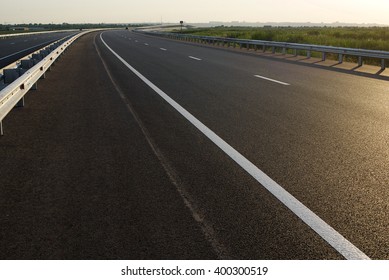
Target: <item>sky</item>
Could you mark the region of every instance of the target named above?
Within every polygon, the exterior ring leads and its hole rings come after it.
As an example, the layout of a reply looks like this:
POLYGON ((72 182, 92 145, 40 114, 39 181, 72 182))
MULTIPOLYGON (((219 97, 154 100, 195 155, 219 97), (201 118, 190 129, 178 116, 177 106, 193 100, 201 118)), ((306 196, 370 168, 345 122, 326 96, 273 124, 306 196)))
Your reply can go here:
POLYGON ((187 23, 207 23, 211 21, 219 21, 228 22, 235 21, 258 22, 296 22, 331 23, 335 22, 350 23, 364 23, 389 24, 389 0, 328 0, 324 1, 318 0, 246 0, 242 1, 234 0, 140 0, 136 1, 130 0, 60 0, 18 0, 16 1, 2 1, 0 9, 0 23, 72 23, 132 23, 155 22, 175 23, 181 20, 187 23))

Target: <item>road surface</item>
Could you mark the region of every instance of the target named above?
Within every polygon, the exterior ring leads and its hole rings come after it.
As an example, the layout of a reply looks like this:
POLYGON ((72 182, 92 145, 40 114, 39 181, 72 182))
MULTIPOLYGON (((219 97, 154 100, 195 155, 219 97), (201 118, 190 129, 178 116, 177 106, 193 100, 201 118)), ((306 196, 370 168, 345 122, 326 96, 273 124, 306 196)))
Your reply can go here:
POLYGON ((389 238, 387 234, 389 223, 389 180, 387 172, 389 165, 389 98, 386 81, 305 66, 288 62, 136 34, 126 31, 109 31, 84 36, 73 46, 40 84, 39 90, 28 94, 25 108, 17 108, 4 120, 5 136, 0 138, 1 167, 0 226, 0 254, 3 259, 299 259, 389 258, 389 238), (252 163, 253 174, 247 172, 247 162, 252 163), (277 197, 271 193, 275 187, 279 192, 277 197))
POLYGON ((77 32, 72 31, 70 32, 61 32, 42 34, 34 34, 17 37, 12 37, 4 39, 0 39, 0 69, 23 57, 52 43, 56 41, 76 33, 77 32))

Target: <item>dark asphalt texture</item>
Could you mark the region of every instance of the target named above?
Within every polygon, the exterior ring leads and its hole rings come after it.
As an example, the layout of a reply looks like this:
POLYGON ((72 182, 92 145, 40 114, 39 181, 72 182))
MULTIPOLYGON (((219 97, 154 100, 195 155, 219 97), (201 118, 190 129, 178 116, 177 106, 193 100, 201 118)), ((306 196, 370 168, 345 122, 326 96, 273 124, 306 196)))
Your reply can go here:
MULTIPOLYGON (((5 136, 0 138, 1 171, 0 220, 0 256, 5 259, 93 259, 100 258, 139 259, 193 258, 262 259, 342 259, 339 254, 150 89, 113 56, 93 34, 80 39, 40 84, 38 91, 29 93, 25 108, 17 108, 4 120, 5 136)), ((389 259, 389 239, 387 233, 389 226, 389 183, 387 171, 389 166, 389 100, 387 82, 239 53, 139 35, 126 31, 112 31, 103 33, 104 40, 130 64, 312 210, 371 258, 389 259), (264 76, 292 84, 288 87, 253 77, 264 76), (189 56, 199 57, 201 61, 192 60, 189 56)))
POLYGON ((0 69, 42 48, 56 41, 76 33, 77 32, 61 32, 42 34, 34 34, 9 38, 5 39, 0 39, 0 69))
POLYGON ((26 99, 27 106, 21 110, 15 110, 7 120, 7 137, 2 137, 0 141, 2 164, 1 168, 0 223, 0 258, 5 259, 182 259, 191 258, 200 259, 217 258, 177 191, 145 139, 139 127, 129 113, 109 80, 94 45, 94 35, 89 35, 80 39, 53 69, 48 78, 40 83, 40 90, 29 94, 26 99), (24 126, 24 136, 18 133, 17 126, 24 126))

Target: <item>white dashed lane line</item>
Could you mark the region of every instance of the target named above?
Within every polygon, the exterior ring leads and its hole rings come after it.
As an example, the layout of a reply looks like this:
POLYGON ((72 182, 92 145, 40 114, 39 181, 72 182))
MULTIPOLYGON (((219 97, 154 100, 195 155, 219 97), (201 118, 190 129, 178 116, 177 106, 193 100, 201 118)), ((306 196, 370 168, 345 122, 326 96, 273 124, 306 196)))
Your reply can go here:
POLYGON ((262 76, 258 75, 254 75, 255 77, 269 81, 283 85, 288 86, 291 84, 287 83, 276 80, 262 76))
POLYGON ((201 61, 202 59, 196 57, 190 56, 188 57, 194 60, 201 61))
MULTIPOLYGON (((174 108, 178 112, 201 132, 244 170, 249 174, 261 185, 277 198, 283 204, 305 223, 339 253, 347 259, 352 260, 367 260, 370 258, 343 236, 296 198, 256 166, 204 124, 159 88, 133 67, 111 48, 104 40, 100 33, 100 39, 110 52, 115 56, 132 72, 136 75, 157 94, 174 108)), ((200 60, 199 58, 191 57, 191 59, 200 60)), ((268 78, 265 79, 269 80, 276 81, 268 78)), ((257 78, 266 78, 260 76, 257 78)), ((280 83, 287 84, 282 82, 280 83)))

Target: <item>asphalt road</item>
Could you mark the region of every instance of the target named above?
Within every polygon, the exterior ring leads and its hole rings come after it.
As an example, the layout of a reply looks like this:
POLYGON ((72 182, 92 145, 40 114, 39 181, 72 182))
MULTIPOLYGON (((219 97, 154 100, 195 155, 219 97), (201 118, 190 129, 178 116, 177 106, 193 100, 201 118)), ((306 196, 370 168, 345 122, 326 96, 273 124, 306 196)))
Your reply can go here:
POLYGON ((42 34, 34 34, 17 37, 13 37, 5 39, 0 39, 0 69, 25 56, 50 44, 56 41, 76 33, 72 31, 73 32, 61 32, 42 34))
POLYGON ((6 135, 0 138, 0 154, 2 159, 0 183, 0 256, 4 259, 116 259, 216 259, 341 259, 345 256, 303 220, 316 218, 300 216, 264 188, 265 182, 261 183, 242 168, 241 160, 226 154, 224 145, 217 146, 160 95, 162 91, 264 173, 368 257, 375 259, 389 259, 389 175, 389 107, 388 82, 299 64, 135 34, 127 31, 111 31, 83 36, 40 84, 39 90, 28 95, 25 108, 14 110, 4 121, 6 135), (153 84, 154 90, 128 68, 133 67, 153 84), (124 64, 106 46, 100 38, 128 64, 124 64))

